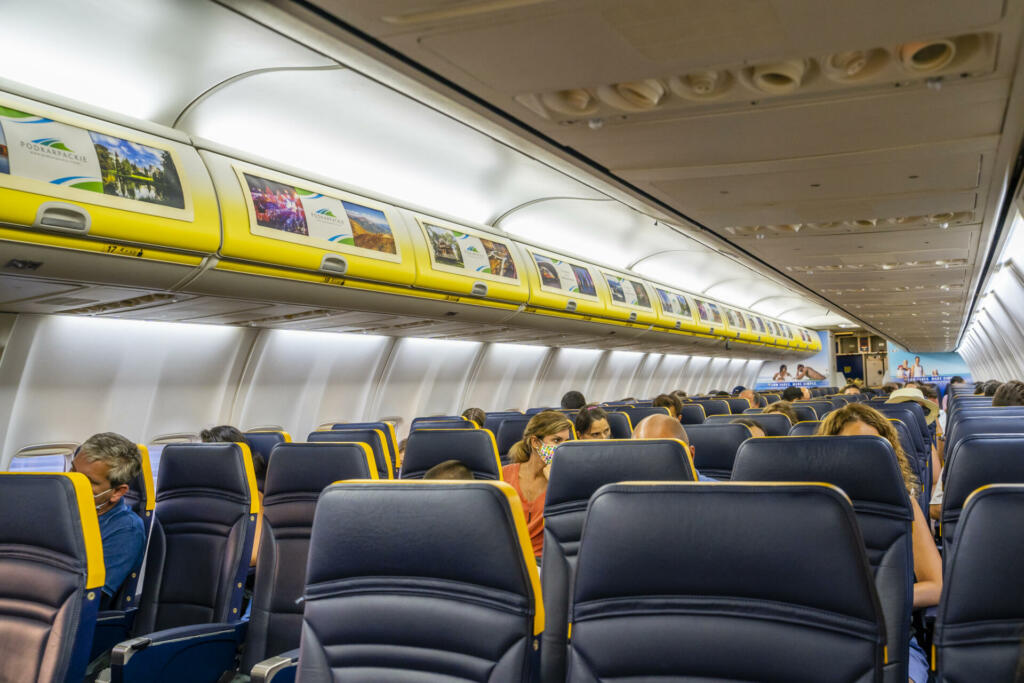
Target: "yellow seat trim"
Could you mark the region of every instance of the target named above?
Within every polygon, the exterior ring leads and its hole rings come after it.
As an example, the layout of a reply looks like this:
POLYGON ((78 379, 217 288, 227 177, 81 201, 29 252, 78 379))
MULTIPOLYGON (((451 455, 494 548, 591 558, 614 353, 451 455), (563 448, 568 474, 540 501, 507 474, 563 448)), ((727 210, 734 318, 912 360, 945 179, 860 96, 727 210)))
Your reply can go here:
POLYGON ((243 464, 249 489, 250 501, 250 514, 258 514, 260 511, 260 498, 258 494, 257 482, 255 474, 251 451, 248 445, 244 443, 239 442, 235 444, 241 449, 243 456, 243 464))
POLYGON ((151 461, 149 455, 148 447, 143 444, 136 444, 141 456, 141 469, 144 485, 144 491, 145 497, 144 510, 150 513, 155 509, 155 487, 152 472, 151 461))

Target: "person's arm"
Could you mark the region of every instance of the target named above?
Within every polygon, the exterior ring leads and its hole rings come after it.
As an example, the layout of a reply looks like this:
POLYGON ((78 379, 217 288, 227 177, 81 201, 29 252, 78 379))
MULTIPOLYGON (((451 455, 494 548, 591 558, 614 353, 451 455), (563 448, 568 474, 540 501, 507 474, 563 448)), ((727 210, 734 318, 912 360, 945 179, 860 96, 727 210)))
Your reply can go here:
POLYGON ((942 465, 935 445, 932 443, 931 450, 931 471, 932 485, 933 489, 937 485, 942 465))
POLYGON ((914 515, 912 527, 914 572, 916 579, 913 588, 913 607, 917 608, 933 606, 938 604, 942 589, 942 567, 941 558, 936 547, 925 518, 916 500, 912 500, 914 515))
POLYGON ((137 530, 135 527, 127 527, 113 532, 106 540, 104 544, 104 559, 106 571, 105 583, 103 589, 104 593, 111 596, 116 594, 132 570, 141 564, 141 557, 145 543, 145 538, 140 526, 137 530))

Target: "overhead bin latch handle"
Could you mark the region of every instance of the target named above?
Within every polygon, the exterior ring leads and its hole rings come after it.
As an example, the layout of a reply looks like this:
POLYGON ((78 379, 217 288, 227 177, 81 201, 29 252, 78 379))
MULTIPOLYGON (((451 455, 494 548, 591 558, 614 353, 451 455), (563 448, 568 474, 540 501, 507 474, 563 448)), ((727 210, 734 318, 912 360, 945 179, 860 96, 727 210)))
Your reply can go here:
POLYGON ((628 318, 630 322, 635 322, 637 319, 637 313, 635 312, 631 312, 628 318))
POLYGON ((325 255, 322 259, 320 266, 320 270, 326 272, 344 275, 347 271, 348 265, 347 260, 340 256, 334 255, 325 255))
POLYGON ((575 312, 577 308, 577 302, 574 300, 567 300, 565 309, 569 312, 575 312))
POLYGON ((75 205, 62 202, 51 201, 42 203, 38 208, 33 227, 37 228, 84 234, 88 233, 91 227, 91 217, 85 209, 75 205))
POLYGON ((676 321, 675 323, 675 327, 676 329, 680 329, 682 326, 681 321, 676 321))
POLYGON ((487 284, 483 282, 478 281, 473 283, 471 290, 471 294, 474 296, 481 296, 479 297, 487 296, 488 290, 487 284))

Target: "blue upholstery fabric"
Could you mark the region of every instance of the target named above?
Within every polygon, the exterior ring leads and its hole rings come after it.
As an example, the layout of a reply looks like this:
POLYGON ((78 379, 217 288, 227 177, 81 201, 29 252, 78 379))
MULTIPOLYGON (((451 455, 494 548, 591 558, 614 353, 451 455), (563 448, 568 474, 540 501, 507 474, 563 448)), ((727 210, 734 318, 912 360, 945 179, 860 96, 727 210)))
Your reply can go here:
POLYGON ((803 401, 797 402, 797 405, 811 406, 817 414, 817 419, 823 418, 825 414, 833 410, 832 404, 827 400, 811 400, 807 401, 803 401))
POLYGON ((520 441, 531 416, 525 416, 513 417, 502 420, 495 435, 498 450, 500 457, 505 457, 510 449, 516 442, 520 441))
POLYGON ((468 430, 477 429, 477 425, 469 420, 464 420, 460 421, 422 421, 417 423, 412 426, 411 431, 414 432, 421 429, 455 429, 468 430))
POLYGON ((680 422, 685 425, 696 424, 703 424, 706 418, 706 414, 703 406, 696 403, 687 403, 682 406, 682 410, 680 414, 680 422))
MULTIPOLYGON (((758 423, 765 432, 766 436, 787 436, 791 428, 792 424, 787 416, 781 414, 772 413, 768 414, 746 414, 742 417, 748 418, 758 423)), ((721 416, 710 416, 704 424, 727 424, 737 417, 729 415, 721 416)))
POLYGON ((322 491, 335 481, 370 478, 371 474, 364 450, 355 444, 311 443, 289 443, 277 446, 275 455, 280 456, 268 470, 263 503, 264 517, 251 614, 242 668, 247 673, 255 663, 299 646, 303 610, 299 599, 304 591, 307 559, 316 503, 322 491))
POLYGON ((332 425, 332 429, 336 430, 343 429, 375 429, 381 431, 385 436, 391 457, 393 466, 397 465, 398 444, 395 435, 393 426, 383 421, 366 422, 340 423, 332 425))
POLYGON ((626 407, 618 410, 617 412, 622 412, 626 414, 630 417, 631 422, 634 427, 643 419, 651 415, 668 415, 669 413, 667 409, 663 407, 626 407))
POLYGON ((908 676, 908 649, 913 583, 912 504, 905 487, 896 456, 889 442, 878 436, 822 436, 750 440, 740 447, 733 473, 734 481, 821 482, 838 486, 851 499, 874 575, 875 585, 885 619, 888 648, 888 661, 883 672, 886 683, 906 683, 908 676))
POLYGON ((817 411, 812 407, 805 404, 793 403, 792 407, 796 414, 799 421, 804 421, 817 420, 818 416, 817 411))
POLYGON ((752 436, 750 429, 743 424, 718 424, 691 425, 686 428, 689 444, 694 447, 693 461, 696 468, 701 474, 722 480, 730 479, 737 450, 741 444, 752 436))
POLYGON ((510 486, 497 482, 401 482, 337 483, 325 490, 317 506, 310 547, 298 676, 303 683, 325 683, 337 681, 481 681, 504 683, 530 680, 535 626, 535 597, 530 577, 536 566, 531 550, 522 548, 512 518, 519 500, 510 486))
POLYGON ((703 407, 705 412, 706 416, 721 415, 728 415, 732 414, 729 405, 726 401, 718 399, 701 399, 693 401, 703 407))
POLYGON ((490 430, 496 437, 498 428, 502 420, 511 417, 522 416, 523 413, 516 411, 497 411, 493 412, 487 412, 485 422, 483 428, 490 430))
POLYGON ((937 652, 937 683, 958 683, 962 681, 1013 681, 1019 658, 1024 621, 1024 535, 1024 486, 1004 484, 985 488, 970 497, 961 516, 958 543, 944 558, 947 565, 942 597, 939 605, 934 640, 937 652))
POLYGON ((250 457, 239 444, 231 443, 169 444, 163 449, 157 484, 155 516, 146 562, 143 589, 133 630, 136 635, 184 625, 238 620, 242 596, 241 585, 249 566, 256 517, 250 513, 251 502, 257 491, 250 489, 245 460, 250 457))
POLYGON ((307 442, 360 442, 369 445, 373 454, 378 473, 378 479, 388 479, 392 477, 393 460, 388 452, 386 439, 380 430, 372 429, 343 429, 341 430, 317 431, 310 433, 307 437, 307 442))
MULTIPOLYGON (((285 433, 281 431, 249 431, 244 434, 246 440, 253 454, 258 454, 262 456, 267 466, 269 467, 271 455, 274 447, 279 444, 287 441, 285 433)), ((257 482, 262 486, 263 482, 257 482)))
POLYGON ((545 538, 541 577, 546 619, 541 656, 541 679, 544 683, 565 681, 568 610, 577 555, 587 507, 591 495, 605 484, 628 480, 693 481, 695 476, 684 447, 673 440, 621 441, 581 441, 565 443, 558 447, 552 466, 545 502, 545 538))
POLYGON ((96 511, 79 507, 71 477, 58 474, 5 474, 0 474, 0 638, 0 680, 52 683, 82 680, 88 659, 100 596, 99 586, 87 587, 87 550, 83 534, 83 513, 92 516, 92 525, 96 524, 96 511))
POLYGON ((453 459, 459 460, 472 471, 475 479, 501 480, 500 464, 493 436, 488 430, 478 429, 471 430, 455 429, 445 429, 429 430, 420 429, 411 433, 408 439, 401 474, 401 479, 421 479, 428 470, 439 463, 453 459))
POLYGON ((616 484, 604 486, 591 498, 581 541, 570 616, 572 627, 567 681, 574 683, 605 681, 824 681, 878 681, 883 659, 883 625, 877 597, 852 507, 841 492, 832 487, 802 484, 785 486, 675 483, 671 484, 616 484))
POLYGON ((629 439, 632 435, 632 424, 627 414, 620 412, 608 412, 608 421, 611 432, 611 438, 616 439, 629 439))
POLYGON ((947 457, 947 466, 944 472, 944 491, 941 516, 941 528, 944 552, 948 555, 953 552, 957 541, 957 533, 965 500, 977 489, 990 484, 1024 484, 1024 434, 1009 435, 989 434, 981 435, 977 434, 963 438, 957 445, 955 451, 947 457))
POLYGON ((814 420, 812 421, 801 421, 793 425, 790 430, 789 436, 811 436, 816 435, 821 424, 821 420, 814 420))
POLYGON ((729 406, 733 414, 740 414, 745 410, 752 407, 758 407, 751 405, 750 401, 744 398, 728 398, 724 399, 729 406))
POLYGON ((947 422, 946 441, 946 452, 951 453, 961 439, 973 434, 998 433, 1017 434, 1024 433, 1024 406, 1002 407, 993 408, 989 406, 978 408, 970 408, 959 411, 955 417, 950 417, 947 422))

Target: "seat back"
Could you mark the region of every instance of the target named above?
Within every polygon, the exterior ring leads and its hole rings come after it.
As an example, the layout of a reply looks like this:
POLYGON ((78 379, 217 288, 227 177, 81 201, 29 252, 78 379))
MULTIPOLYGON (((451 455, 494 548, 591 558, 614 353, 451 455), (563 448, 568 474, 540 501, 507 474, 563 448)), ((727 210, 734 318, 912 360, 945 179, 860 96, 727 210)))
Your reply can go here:
POLYGON ((632 425, 638 425, 641 420, 651 415, 669 415, 668 409, 663 407, 625 407, 620 409, 616 412, 621 412, 628 415, 632 425))
POLYGON ((84 475, 76 473, 0 473, 0 614, 0 680, 52 683, 83 680, 88 661, 105 572, 100 533, 91 484, 84 475))
POLYGON ((698 403, 687 403, 682 406, 680 417, 681 423, 685 425, 698 424, 703 424, 707 416, 703 406, 698 403))
POLYGON ((494 437, 489 430, 481 429, 468 430, 462 429, 418 429, 410 434, 406 447, 404 462, 400 474, 400 479, 421 479, 428 470, 439 463, 453 459, 459 460, 471 470, 475 479, 501 480, 501 466, 494 437))
POLYGON ((257 662, 299 647, 303 610, 300 599, 304 589, 310 536, 317 501, 322 491, 333 482, 345 479, 374 479, 378 475, 370 447, 364 443, 283 443, 275 447, 277 457, 268 470, 263 502, 263 521, 250 620, 241 670, 249 671, 257 662))
POLYGON ((812 436, 816 435, 821 424, 821 420, 807 420, 798 422, 791 427, 789 434, 789 436, 812 436))
POLYGON ((242 589, 250 562, 256 517, 260 508, 250 451, 245 443, 186 443, 166 445, 163 449, 157 483, 155 514, 147 555, 143 588, 133 632, 138 635, 183 625, 238 621, 242 589))
POLYGON ((730 479, 737 450, 741 444, 752 436, 750 429, 744 424, 718 423, 690 426, 686 428, 689 444, 694 448, 693 461, 697 471, 704 475, 719 479, 730 479))
POLYGON ((398 441, 393 423, 384 421, 341 423, 332 425, 332 430, 347 429, 375 429, 380 431, 384 434, 388 447, 390 453, 393 459, 392 464, 393 468, 397 468, 401 464, 397 462, 398 448, 398 441))
POLYGON ((826 400, 811 400, 807 401, 800 401, 796 403, 799 405, 804 405, 812 407, 817 414, 818 419, 822 418, 827 413, 834 409, 833 408, 830 402, 826 400))
POLYGON ((327 683, 339 680, 411 681, 416 680, 466 680, 508 683, 530 680, 534 648, 544 627, 538 574, 518 496, 512 487, 501 482, 479 481, 468 482, 402 480, 386 482, 345 481, 329 486, 318 502, 311 538, 305 594, 305 606, 297 679, 307 683, 327 683))
POLYGON ((546 618, 541 659, 542 681, 565 681, 568 609, 578 549, 588 502, 592 494, 605 484, 634 479, 666 481, 693 481, 696 474, 684 443, 674 440, 596 440, 564 443, 558 447, 552 464, 545 502, 545 515, 542 585, 546 618))
POLYGON ((460 415, 455 415, 453 416, 421 416, 413 418, 410 424, 410 430, 415 429, 420 422, 449 422, 460 423, 468 420, 460 415))
POLYGON ((723 415, 728 415, 732 414, 731 408, 726 401, 719 399, 698 399, 693 402, 702 406, 705 412, 706 416, 723 415))
POLYGON ((1024 485, 1001 484, 982 488, 969 496, 961 517, 959 534, 960 538, 952 552, 946 551, 945 561, 947 565, 935 630, 937 683, 951 683, 962 681, 1014 681, 1020 655, 1021 635, 1024 630, 1024 536, 1020 520, 1024 518, 1024 485))
POLYGON ((556 410, 555 408, 547 407, 532 407, 534 408, 529 408, 525 411, 525 415, 530 416, 542 412, 550 410, 556 410))
MULTIPOLYGON (((128 492, 122 498, 130 509, 142 519, 144 532, 147 546, 152 526, 153 512, 155 505, 155 486, 152 474, 151 463, 147 446, 143 444, 137 444, 141 459, 141 471, 132 481, 128 492)), ((117 609, 124 609, 134 606, 142 567, 134 567, 109 604, 117 609)))
POLYGON ((777 439, 753 439, 740 446, 734 470, 734 480, 765 482, 821 482, 838 486, 850 498, 855 512, 885 619, 888 653, 884 679, 888 683, 905 683, 908 678, 907 644, 910 638, 910 618, 913 602, 913 549, 912 536, 913 508, 904 484, 898 461, 889 442, 879 436, 820 436, 777 439))
POLYGON ((984 486, 995 484, 1024 484, 1024 435, 1009 435, 987 434, 967 436, 957 444, 955 454, 950 455, 944 475, 944 492, 941 516, 941 529, 944 553, 949 554, 956 545, 958 528, 965 502, 974 491, 984 486))
POLYGON ((346 428, 311 432, 307 437, 307 442, 359 442, 366 443, 370 448, 376 464, 379 479, 390 479, 394 478, 393 469, 393 462, 384 433, 378 429, 350 429, 346 428))
POLYGON ((423 420, 411 426, 411 433, 421 429, 456 429, 469 430, 478 428, 476 424, 470 420, 464 419, 460 421, 429 421, 423 420))
POLYGON ((838 681, 878 681, 883 659, 883 624, 878 602, 853 510, 843 493, 832 486, 816 484, 766 485, 761 484, 623 483, 604 486, 591 498, 580 547, 570 617, 572 627, 567 682, 578 683, 613 680, 758 681, 807 681, 827 679, 838 681))
POLYGON ((750 401, 745 398, 727 398, 724 399, 729 406, 732 413, 735 414, 740 414, 745 410, 752 407, 759 407, 753 405, 750 401))
POLYGON ((523 434, 531 416, 523 415, 524 416, 513 417, 502 420, 495 435, 499 456, 504 458, 512 446, 522 439, 523 434))
POLYGON ((799 421, 804 421, 817 420, 819 416, 818 416, 817 412, 813 407, 806 404, 793 403, 792 407, 796 414, 799 421))
POLYGON ((983 415, 979 416, 969 415, 964 415, 959 418, 954 433, 949 433, 946 444, 947 462, 957 450, 959 442, 973 435, 982 434, 1011 434, 1020 435, 1024 434, 1024 415, 1003 415, 997 416, 983 415))
MULTIPOLYGON (((264 463, 269 467, 270 459, 273 449, 277 444, 291 442, 291 437, 288 432, 277 430, 251 430, 244 433, 245 439, 253 454, 259 454, 264 459, 264 463)), ((262 492, 264 482, 258 479, 257 484, 262 492)))
POLYGON ((522 416, 523 413, 516 411, 501 411, 497 412, 487 412, 485 422, 483 428, 490 430, 496 437, 498 428, 503 420, 510 417, 522 416))
POLYGON ((765 407, 769 404, 780 401, 782 395, 773 393, 764 393, 760 395, 765 399, 764 404, 760 407, 765 407))
POLYGON ((611 433, 611 438, 616 439, 629 439, 632 435, 632 423, 629 416, 625 413, 621 412, 608 412, 608 422, 611 433))
MULTIPOLYGON (((767 436, 787 436, 792 425, 788 417, 784 415, 775 413, 767 414, 746 414, 742 417, 750 419, 758 423, 764 431, 767 436)), ((705 424, 727 424, 737 417, 732 415, 720 416, 709 416, 705 424)))

